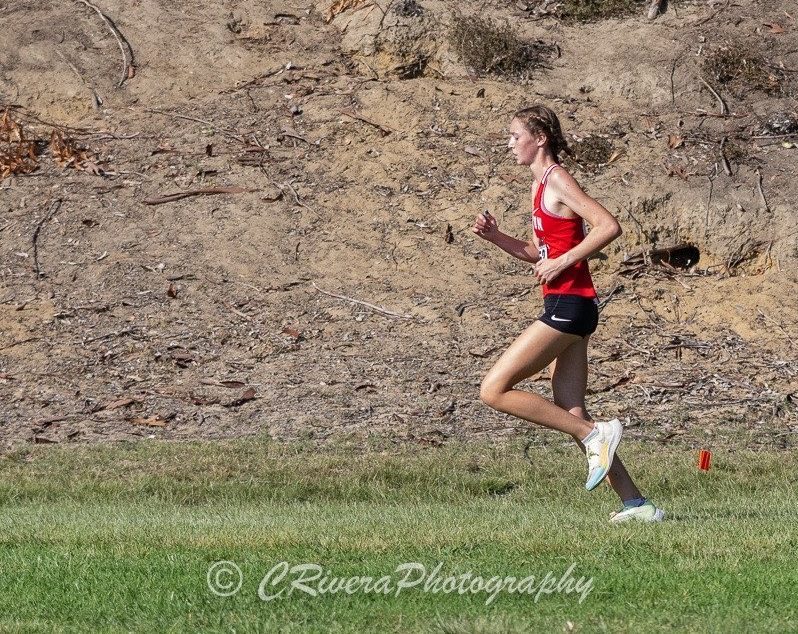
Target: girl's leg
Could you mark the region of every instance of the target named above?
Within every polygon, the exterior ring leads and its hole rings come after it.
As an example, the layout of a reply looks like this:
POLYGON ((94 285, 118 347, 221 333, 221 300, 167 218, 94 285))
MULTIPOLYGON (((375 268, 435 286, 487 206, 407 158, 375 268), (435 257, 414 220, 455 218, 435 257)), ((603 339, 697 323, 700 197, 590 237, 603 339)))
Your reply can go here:
MULTIPOLYGON (((586 421, 593 422, 585 407, 585 396, 587 384, 588 368, 587 352, 589 340, 589 336, 575 342, 560 353, 550 366, 554 402, 569 413, 586 421)), ((623 501, 642 497, 623 464, 620 457, 616 454, 606 479, 623 501)), ((578 437, 574 438, 584 453, 584 447, 578 437)))
POLYGON ((517 383, 537 373, 549 364, 581 337, 560 332, 537 320, 525 330, 503 354, 482 381, 480 396, 483 402, 495 409, 512 415, 568 434, 577 439, 583 439, 593 430, 593 424, 572 414, 534 393, 513 389, 517 383))

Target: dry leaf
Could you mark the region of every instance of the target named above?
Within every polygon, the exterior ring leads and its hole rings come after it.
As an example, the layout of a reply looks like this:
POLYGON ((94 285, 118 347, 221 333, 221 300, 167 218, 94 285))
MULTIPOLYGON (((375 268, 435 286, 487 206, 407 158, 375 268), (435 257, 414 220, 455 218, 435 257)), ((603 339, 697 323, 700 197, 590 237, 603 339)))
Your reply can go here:
POLYGON ((230 388, 240 388, 246 385, 244 382, 240 381, 230 380, 226 380, 218 381, 214 379, 208 379, 204 378, 200 380, 200 383, 207 385, 230 388))
POLYGON ((10 175, 31 173, 37 169, 38 165, 35 149, 35 143, 26 140, 21 126, 11 118, 9 111, 7 108, 0 119, 0 180, 10 175))
POLYGON ((138 399, 130 398, 124 398, 112 402, 104 406, 102 409, 111 410, 127 406, 139 401, 138 399))
POLYGON ((786 29, 777 23, 764 23, 764 26, 768 27, 772 34, 782 34, 786 32, 786 29))
POLYGON ((234 400, 228 403, 224 404, 225 407, 237 407, 247 402, 255 399, 256 392, 255 388, 250 387, 245 390, 240 398, 234 400))
POLYGON ((218 385, 229 388, 237 388, 244 387, 245 383, 240 381, 228 380, 220 381, 218 385))
POLYGON ((286 327, 282 329, 282 333, 291 337, 297 340, 301 338, 301 332, 294 328, 290 327, 286 327))
POLYGON ((205 405, 218 404, 220 401, 216 398, 212 398, 208 399, 201 396, 196 395, 192 392, 189 392, 189 398, 191 402, 195 405, 205 405))
POLYGON ((606 163, 607 165, 612 163, 619 159, 623 154, 623 152, 619 150, 615 150, 612 154, 606 163))
POLYGON ((54 159, 60 166, 65 168, 71 166, 78 170, 91 171, 96 174, 102 175, 101 171, 93 160, 94 158, 88 150, 78 147, 75 141, 69 137, 61 130, 53 130, 51 133, 49 146, 54 159))
POLYGON ((171 359, 180 367, 188 367, 192 363, 196 361, 195 357, 190 352, 177 350, 174 350, 170 352, 171 359))
POLYGON ((337 15, 347 10, 361 8, 366 2, 366 0, 337 0, 326 10, 324 18, 326 23, 329 23, 337 15))
POLYGON ((494 346, 495 347, 487 347, 480 349, 471 349, 467 352, 473 356, 480 358, 484 358, 488 356, 498 348, 494 346))
POLYGON ((688 175, 685 170, 681 165, 665 165, 668 177, 676 175, 686 180, 688 179, 688 175))
POLYGON ((104 170, 98 166, 95 162, 86 160, 83 164, 81 168, 85 171, 93 174, 99 176, 104 176, 105 174, 104 170))
POLYGON ((682 146, 684 142, 683 138, 677 135, 669 134, 668 137, 668 146, 670 149, 674 149, 678 148, 682 146))

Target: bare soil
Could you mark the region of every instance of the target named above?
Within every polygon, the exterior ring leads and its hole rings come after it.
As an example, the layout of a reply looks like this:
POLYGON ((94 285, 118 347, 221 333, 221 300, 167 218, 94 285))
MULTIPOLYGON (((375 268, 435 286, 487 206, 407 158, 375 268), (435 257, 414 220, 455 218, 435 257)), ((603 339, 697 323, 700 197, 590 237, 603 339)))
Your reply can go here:
MULTIPOLYGON (((447 38, 451 7, 441 2, 379 2, 364 3, 325 20, 330 5, 304 2, 106 0, 96 3, 130 45, 120 44, 99 14, 83 3, 21 0, 0 7, 0 103, 38 144, 38 170, 0 180, 0 437, 5 448, 24 443, 99 442, 146 438, 189 439, 266 435, 276 439, 387 441, 437 445, 456 438, 529 436, 534 443, 561 442, 559 437, 489 410, 477 398, 480 379, 500 353, 540 313, 542 302, 532 269, 472 235, 470 226, 481 209, 491 209, 505 231, 528 236, 531 176, 506 153, 506 130, 514 109, 539 101, 556 110, 573 145, 602 138, 613 148, 608 163, 569 165, 586 190, 617 215, 626 232, 590 263, 604 304, 601 327, 592 340, 589 406, 594 417, 627 417, 632 438, 697 446, 795 447, 798 429, 798 326, 796 134, 782 136, 772 122, 796 112, 796 2, 675 2, 654 22, 639 16, 568 26, 533 3, 458 3, 458 8, 500 19, 550 52, 527 79, 478 75, 459 61, 447 38), (778 90, 710 85, 727 104, 725 112, 702 78, 702 60, 731 41, 756 49, 780 81, 778 90), (622 276, 622 260, 636 251, 683 243, 697 246, 702 259, 683 271, 649 264, 622 276), (46 144, 53 129, 62 129, 92 160, 60 166, 46 144), (221 188, 234 191, 160 201, 168 193, 221 188)), ((545 372, 528 386, 548 393, 545 372)))

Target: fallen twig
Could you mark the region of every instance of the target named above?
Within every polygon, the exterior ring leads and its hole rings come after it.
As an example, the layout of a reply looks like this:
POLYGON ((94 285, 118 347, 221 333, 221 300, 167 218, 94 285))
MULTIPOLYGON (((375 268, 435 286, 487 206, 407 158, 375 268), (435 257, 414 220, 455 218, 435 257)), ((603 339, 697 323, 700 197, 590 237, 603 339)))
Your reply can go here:
POLYGON ((76 67, 62 54, 60 50, 56 50, 57 53, 62 60, 66 63, 81 82, 92 94, 92 104, 95 109, 98 109, 102 106, 103 102, 94 88, 86 80, 80 73, 76 67))
POLYGON ((277 140, 280 141, 281 137, 287 137, 299 140, 309 145, 313 145, 314 144, 301 136, 296 134, 289 131, 284 130, 277 136, 277 140))
POLYGON ((789 138, 798 136, 798 132, 794 132, 792 133, 776 135, 756 135, 750 138, 758 140, 761 139, 774 139, 789 138))
POLYGON ((729 176, 733 175, 729 162, 726 156, 724 151, 724 147, 727 141, 727 137, 724 137, 720 143, 719 154, 720 152, 721 163, 725 173, 729 176))
POLYGON ((30 113, 26 107, 18 104, 9 104, 1 106, 4 111, 6 109, 15 111, 15 117, 20 117, 50 127, 70 132, 73 135, 83 135, 92 133, 92 129, 72 127, 58 123, 51 122, 40 118, 34 114, 30 113))
POLYGON ((133 65, 133 53, 132 48, 129 43, 121 33, 111 19, 107 16, 96 6, 86 0, 75 0, 81 3, 97 12, 98 14, 108 27, 114 36, 122 53, 123 61, 123 67, 122 76, 117 85, 121 87, 125 81, 135 76, 135 69, 133 65), (128 53, 130 58, 128 61, 128 53), (124 48, 127 47, 127 52, 124 48))
POLYGON ((388 13, 395 1, 396 0, 390 0, 384 11, 380 5, 375 3, 378 8, 382 13, 382 17, 379 24, 378 29, 380 31, 382 30, 384 22, 386 18, 388 13))
POLYGON ((251 321, 252 319, 250 316, 238 310, 233 306, 229 303, 225 301, 224 304, 230 311, 239 316, 247 320, 247 321, 251 321))
POLYGON ((720 112, 719 114, 724 116, 728 114, 729 112, 728 108, 725 102, 719 94, 707 81, 702 78, 699 78, 700 80, 707 88, 718 101, 720 108, 720 112))
POLYGON ((625 339, 621 339, 622 342, 626 345, 632 349, 648 356, 652 356, 654 354, 649 350, 643 349, 636 346, 632 344, 628 341, 625 339))
MULTIPOLYGON (((318 216, 319 214, 311 207, 301 201, 295 189, 290 182, 286 181, 283 185, 287 186, 291 192, 297 204, 298 205, 307 209, 312 212, 318 216)), ((278 184, 278 188, 282 190, 282 186, 278 184)))
POLYGON ((714 186, 714 178, 716 174, 717 170, 715 170, 715 174, 711 175, 708 175, 709 185, 708 199, 706 204, 705 221, 705 235, 708 231, 710 212, 711 208, 711 204, 714 186))
POLYGON ((38 255, 38 237, 43 226, 53 215, 61 205, 61 199, 57 199, 52 202, 48 211, 44 218, 39 222, 34 232, 32 239, 35 271, 38 279, 43 276, 40 270, 38 255))
POLYGON ((153 113, 180 119, 182 119, 202 123, 210 126, 214 128, 218 128, 225 135, 246 145, 250 145, 250 143, 241 136, 228 129, 219 127, 213 122, 185 115, 154 109, 144 109, 145 112, 153 113))
POLYGON ((291 70, 282 65, 275 69, 267 71, 256 77, 239 85, 220 91, 219 94, 228 94, 247 88, 256 84, 263 80, 275 75, 285 70, 291 70))
POLYGON ((757 176, 757 182, 758 190, 765 208, 769 213, 770 209, 767 200, 764 193, 762 184, 763 182, 763 178, 761 172, 758 167, 755 172, 757 176))
POLYGON ((345 115, 368 124, 378 129, 383 137, 389 135, 393 130, 375 122, 351 110, 341 109, 340 112, 345 115))
POLYGON ((19 345, 30 342, 35 341, 39 341, 42 337, 31 337, 21 340, 15 341, 7 345, 0 347, 0 350, 6 350, 19 345))
POLYGON ((136 328, 129 328, 118 331, 113 332, 83 340, 81 343, 83 345, 93 342, 105 339, 121 336, 127 335, 136 332, 136 328))
POLYGON ((154 198, 146 198, 143 202, 148 205, 155 205, 173 202, 185 198, 201 195, 234 194, 257 191, 256 190, 239 187, 217 187, 213 188, 206 188, 188 191, 175 192, 154 198))
POLYGON ((317 291, 325 295, 339 299, 352 302, 356 304, 364 306, 385 315, 406 319, 413 319, 416 318, 412 315, 403 314, 388 310, 379 306, 360 300, 355 299, 347 296, 339 295, 326 291, 318 287, 315 282, 311 284, 317 291))
POLYGON ((618 283, 613 287, 607 295, 598 305, 598 310, 601 311, 612 299, 615 294, 624 290, 623 284, 618 283))
POLYGON ((695 27, 706 23, 713 19, 728 7, 729 3, 729 0, 721 7, 705 18, 702 19, 687 26, 695 27))
POLYGON ((675 102, 675 93, 674 76, 676 67, 678 61, 681 56, 681 54, 674 58, 672 65, 670 75, 671 101, 673 105, 675 102))

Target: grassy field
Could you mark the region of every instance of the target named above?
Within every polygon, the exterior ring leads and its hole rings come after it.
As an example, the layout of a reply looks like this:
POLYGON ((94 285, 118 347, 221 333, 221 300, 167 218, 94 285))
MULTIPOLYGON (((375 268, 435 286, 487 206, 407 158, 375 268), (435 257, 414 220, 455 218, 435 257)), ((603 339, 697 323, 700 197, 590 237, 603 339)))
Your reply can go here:
POLYGON ((33 447, 0 457, 0 625, 1 631, 195 631, 240 632, 304 631, 479 632, 798 631, 796 537, 798 457, 787 453, 714 452, 711 472, 698 472, 695 452, 627 444, 622 452, 645 491, 669 513, 661 525, 609 525, 606 517, 618 504, 605 484, 590 494, 583 489, 584 460, 572 445, 535 449, 528 463, 518 445, 471 444, 433 449, 403 448, 358 450, 345 445, 320 451, 304 445, 279 445, 262 439, 232 442, 187 444, 148 442, 111 446, 33 447), (343 590, 311 596, 299 590, 286 594, 299 573, 289 571, 279 583, 263 583, 264 594, 284 593, 269 602, 258 597, 260 581, 281 562, 319 565, 328 583, 308 582, 307 587, 329 590, 331 578, 373 577, 372 592, 365 592, 362 578, 343 590), (239 577, 208 569, 219 560, 233 561, 241 572, 241 590, 230 596, 216 596, 208 581, 235 589, 239 577), (516 586, 497 586, 507 577, 528 578, 520 593, 516 586), (392 594, 375 592, 378 578, 389 576, 392 594), (397 567, 416 562, 420 567, 397 573, 397 567), (402 579, 419 584, 395 591, 402 579))

